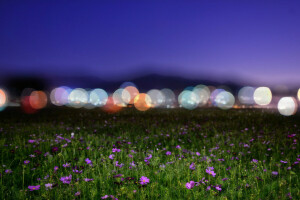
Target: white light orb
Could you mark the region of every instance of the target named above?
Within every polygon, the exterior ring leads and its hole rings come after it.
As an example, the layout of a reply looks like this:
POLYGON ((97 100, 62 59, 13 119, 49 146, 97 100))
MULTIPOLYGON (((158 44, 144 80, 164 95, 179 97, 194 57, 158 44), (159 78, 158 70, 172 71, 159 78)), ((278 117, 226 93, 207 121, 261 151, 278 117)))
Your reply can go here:
POLYGON ((88 103, 88 95, 87 91, 81 88, 77 88, 73 90, 72 90, 68 97, 69 106, 76 108, 80 108, 84 106, 84 105, 88 103))
POLYGON ((161 91, 156 89, 153 89, 147 92, 147 94, 151 99, 151 107, 159 107, 163 105, 165 101, 165 97, 164 95, 161 91))
POLYGON ((284 97, 280 99, 277 106, 278 108, 278 110, 281 115, 288 116, 294 115, 296 113, 298 106, 297 101, 292 97, 284 97))
POLYGON ((130 101, 130 94, 128 91, 121 88, 117 89, 113 94, 113 96, 112 94, 114 104, 121 107, 126 107, 127 105, 126 101, 123 100, 129 99, 128 101, 130 101))
POLYGON ((255 103, 254 100, 254 94, 255 88, 247 86, 242 88, 241 88, 238 93, 238 98, 241 104, 249 105, 253 105, 255 103))
POLYGON ((272 99, 272 94, 271 90, 267 87, 261 87, 257 88, 254 92, 254 100, 256 104, 261 105, 266 105, 270 104, 270 103, 272 99))
POLYGON ((89 103, 95 106, 103 107, 106 103, 108 98, 108 95, 106 91, 102 89, 97 88, 97 89, 92 90, 89 94, 89 103))
POLYGON ((165 101, 163 105, 164 107, 169 108, 173 108, 175 105, 176 101, 176 97, 174 93, 171 89, 165 88, 161 90, 162 93, 165 97, 165 101))
POLYGON ((185 108, 190 110, 195 109, 198 105, 200 101, 199 99, 200 99, 198 95, 194 92, 189 90, 183 90, 185 91, 181 92, 178 98, 178 101, 181 106, 185 108))
POLYGON ((228 109, 232 108, 235 102, 235 98, 234 97, 230 92, 224 91, 222 92, 220 92, 217 96, 216 95, 215 102, 217 106, 218 107, 222 109, 228 109))
POLYGON ((193 90, 199 97, 199 106, 203 106, 206 105, 210 97, 210 91, 208 87, 204 85, 197 85, 193 90))

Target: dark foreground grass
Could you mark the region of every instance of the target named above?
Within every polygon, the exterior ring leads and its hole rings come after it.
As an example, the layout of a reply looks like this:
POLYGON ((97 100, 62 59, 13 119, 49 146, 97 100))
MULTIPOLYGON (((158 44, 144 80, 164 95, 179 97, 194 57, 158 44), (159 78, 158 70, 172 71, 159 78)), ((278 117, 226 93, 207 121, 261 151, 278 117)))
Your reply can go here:
POLYGON ((211 109, 201 109, 190 111, 180 109, 168 110, 152 110, 145 112, 139 112, 129 108, 117 114, 107 114, 99 110, 71 109, 62 108, 43 110, 39 113, 34 115, 24 115, 17 109, 8 109, 0 114, 0 152, 1 156, 0 165, 0 199, 121 199, 291 199, 300 199, 299 163, 300 157, 299 144, 300 120, 299 116, 286 117, 257 110, 232 110, 226 111, 211 109), (149 183, 139 180, 143 176, 149 178, 149 183))

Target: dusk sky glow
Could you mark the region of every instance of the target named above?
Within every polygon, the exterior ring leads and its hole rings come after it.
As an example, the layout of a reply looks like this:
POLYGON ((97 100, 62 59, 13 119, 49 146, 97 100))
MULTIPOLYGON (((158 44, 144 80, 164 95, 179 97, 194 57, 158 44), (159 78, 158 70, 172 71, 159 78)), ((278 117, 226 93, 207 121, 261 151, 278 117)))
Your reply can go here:
POLYGON ((106 79, 113 79, 138 73, 151 72, 167 75, 173 75, 194 78, 209 76, 221 79, 235 78, 269 84, 300 84, 300 1, 264 1, 260 0, 242 1, 130 1, 47 1, 25 1, 1 0, 0 5, 0 72, 2 76, 8 74, 42 74, 55 76, 66 75, 91 75, 106 79))

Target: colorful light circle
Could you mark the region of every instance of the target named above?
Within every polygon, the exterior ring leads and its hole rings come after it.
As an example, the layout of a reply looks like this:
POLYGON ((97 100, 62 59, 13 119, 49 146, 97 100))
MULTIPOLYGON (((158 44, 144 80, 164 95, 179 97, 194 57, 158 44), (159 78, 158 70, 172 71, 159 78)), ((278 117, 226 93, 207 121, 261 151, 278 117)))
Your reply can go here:
POLYGON ((145 93, 141 93, 135 97, 134 101, 134 105, 136 109, 140 111, 144 111, 148 110, 151 106, 151 99, 149 95, 145 93))

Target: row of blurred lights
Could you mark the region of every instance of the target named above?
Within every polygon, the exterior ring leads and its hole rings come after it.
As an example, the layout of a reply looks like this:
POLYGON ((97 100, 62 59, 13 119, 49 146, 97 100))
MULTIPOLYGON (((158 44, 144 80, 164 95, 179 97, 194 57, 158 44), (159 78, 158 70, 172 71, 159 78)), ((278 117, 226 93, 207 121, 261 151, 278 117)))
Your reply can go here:
MULTIPOLYGON (((126 82, 112 94, 108 94, 105 90, 99 88, 88 91, 81 88, 72 89, 65 86, 53 89, 50 94, 50 100, 53 105, 60 106, 67 106, 77 108, 83 108, 91 109, 96 107, 100 107, 104 110, 111 113, 119 111, 124 107, 134 106, 138 111, 145 111, 151 108, 174 108, 178 106, 190 110, 204 106, 214 106, 222 109, 239 108, 240 106, 236 104, 235 96, 228 90, 216 88, 211 86, 199 85, 192 87, 187 87, 179 94, 177 100, 175 93, 171 90, 166 88, 161 90, 152 89, 146 93, 140 93, 134 83, 126 82)), ((257 105, 263 108, 270 104, 272 100, 272 91, 267 87, 260 87, 256 88, 247 86, 240 89, 237 96, 239 103, 245 106, 253 106, 257 105)), ((48 102, 47 94, 43 91, 37 91, 30 89, 25 89, 21 96, 21 106, 26 113, 33 113, 47 106, 48 102)), ((287 116, 297 113, 298 105, 296 98, 292 97, 281 97, 277 104, 277 108, 280 114, 287 116)), ((0 89, 0 111, 4 109, 8 103, 7 93, 2 89, 0 89)), ((300 90, 299 88, 297 95, 298 100, 300 101, 300 90)))

